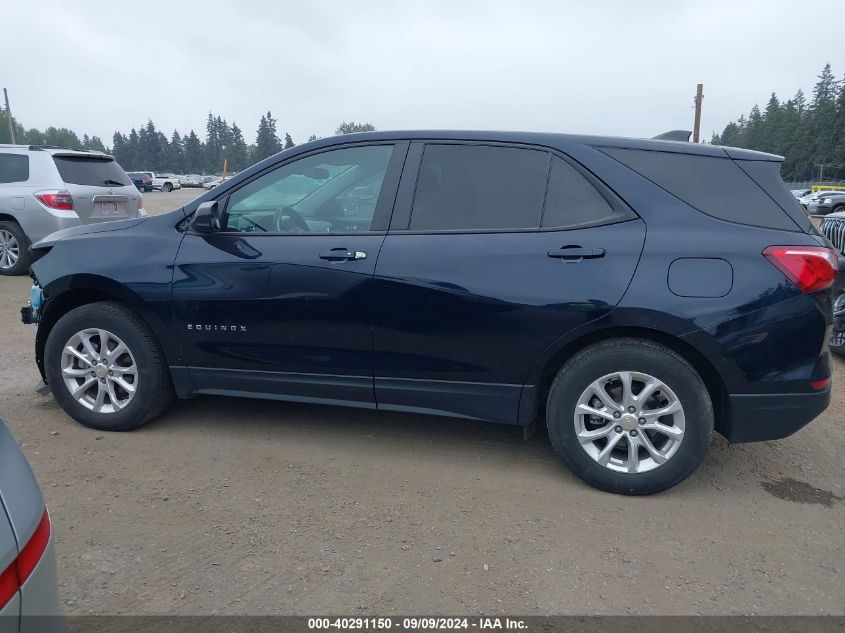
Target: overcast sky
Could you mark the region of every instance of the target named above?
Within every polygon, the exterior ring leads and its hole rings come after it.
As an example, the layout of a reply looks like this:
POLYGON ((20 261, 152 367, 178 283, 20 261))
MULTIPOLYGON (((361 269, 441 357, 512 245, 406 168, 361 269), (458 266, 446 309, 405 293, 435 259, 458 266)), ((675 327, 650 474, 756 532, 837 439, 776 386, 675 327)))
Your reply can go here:
POLYGON ((4 27, 0 39, 0 85, 9 88, 13 114, 26 127, 58 126, 100 136, 109 147, 114 130, 128 131, 151 118, 163 132, 196 130, 202 137, 208 110, 238 124, 252 143, 260 115, 270 109, 278 120, 279 136, 289 131, 296 142, 332 134, 341 120, 369 121, 379 129, 450 128, 536 130, 648 137, 670 129, 692 129, 695 83, 704 83, 703 138, 775 93, 788 98, 800 87, 809 93, 820 69, 829 61, 838 79, 845 73, 842 40, 810 26, 806 16, 841 16, 841 0, 793 2, 787 1, 539 1, 458 0, 396 1, 248 0, 164 2, 6 1, 2 9, 4 27))

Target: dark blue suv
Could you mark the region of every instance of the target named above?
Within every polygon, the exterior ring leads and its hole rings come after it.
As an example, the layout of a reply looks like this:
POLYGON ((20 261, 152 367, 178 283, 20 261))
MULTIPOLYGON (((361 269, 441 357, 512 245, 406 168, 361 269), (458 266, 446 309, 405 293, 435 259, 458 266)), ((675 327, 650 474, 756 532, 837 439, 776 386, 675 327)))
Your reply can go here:
POLYGON ((714 429, 735 443, 786 437, 809 422, 829 405, 831 372, 827 342, 832 317, 830 288, 836 275, 836 255, 780 180, 780 156, 685 142, 544 134, 447 131, 366 133, 319 140, 274 155, 171 214, 63 230, 33 246, 33 302, 23 310, 24 321, 38 322, 35 361, 58 402, 76 420, 97 430, 135 429, 160 414, 174 395, 219 394, 425 413, 521 425, 529 432, 538 420, 546 425, 554 448, 575 473, 595 486, 620 493, 647 494, 675 485, 691 473, 706 453, 714 429))

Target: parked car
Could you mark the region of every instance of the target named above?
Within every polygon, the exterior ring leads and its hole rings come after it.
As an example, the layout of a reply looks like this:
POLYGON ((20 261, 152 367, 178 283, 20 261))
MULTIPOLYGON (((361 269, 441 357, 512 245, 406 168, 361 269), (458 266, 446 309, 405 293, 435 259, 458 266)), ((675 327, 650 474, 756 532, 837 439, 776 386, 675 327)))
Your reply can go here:
POLYGON ((7 427, 5 421, 0 416, 0 630, 18 633, 65 631, 57 588, 56 565, 50 518, 37 482, 28 463, 7 427))
POLYGON ((181 187, 178 177, 172 174, 156 174, 155 172, 147 171, 140 171, 138 172, 131 172, 131 174, 140 176, 148 180, 152 181, 152 189, 165 192, 169 192, 175 189, 180 189, 181 187))
POLYGON ((138 190, 142 192, 148 192, 154 190, 153 179, 147 172, 126 172, 138 190))
POLYGON ((839 212, 845 210, 845 191, 838 191, 826 194, 817 200, 816 213, 820 215, 826 215, 835 212, 839 212))
POLYGON ((829 344, 831 351, 838 355, 845 356, 845 256, 842 255, 845 251, 845 207, 825 215, 821 222, 820 230, 839 252, 839 275, 836 283, 833 288, 834 305, 833 310, 833 326, 831 331, 829 344))
POLYGON ((203 188, 210 190, 227 181, 234 177, 237 174, 232 174, 224 177, 215 177, 208 180, 202 184, 203 188))
POLYGON ((180 185, 183 187, 201 187, 203 183, 202 180, 203 176, 196 174, 192 174, 184 176, 179 179, 180 185))
POLYGON ((810 194, 809 194, 800 199, 800 202, 809 214, 813 215, 817 214, 819 201, 830 194, 840 193, 842 190, 821 190, 810 194))
POLYGON ((29 245, 60 229, 85 224, 91 224, 124 218, 134 218, 145 215, 140 194, 130 179, 113 157, 99 152, 19 145, 0 145, 0 275, 18 275, 27 273, 31 262, 29 245))
POLYGON ((789 191, 799 200, 805 196, 810 195, 813 191, 810 189, 794 189, 789 191))
POLYGON ((435 414, 532 427, 538 421, 546 426, 556 452, 577 475, 598 488, 626 494, 648 494, 673 486, 691 474, 708 450, 714 428, 734 443, 782 438, 802 428, 828 406, 832 392, 828 343, 837 256, 780 179, 781 157, 747 150, 681 142, 548 134, 468 132, 374 132, 327 139, 282 151, 169 214, 112 224, 99 234, 86 227, 62 231, 34 245, 32 302, 21 311, 24 322, 38 322, 34 360, 62 409, 85 426, 108 431, 129 431, 161 415, 174 395, 218 394, 435 414))

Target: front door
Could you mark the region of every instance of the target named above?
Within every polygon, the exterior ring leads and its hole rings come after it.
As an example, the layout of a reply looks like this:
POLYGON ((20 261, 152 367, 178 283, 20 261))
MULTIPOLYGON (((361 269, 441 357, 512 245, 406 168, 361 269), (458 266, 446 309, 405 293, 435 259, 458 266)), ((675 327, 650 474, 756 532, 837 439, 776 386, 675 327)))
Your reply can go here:
POLYGON ((275 397, 292 400, 332 402, 373 406, 371 318, 374 268, 384 237, 407 144, 352 145, 325 150, 289 161, 250 180, 217 201, 225 208, 220 232, 186 234, 176 261, 173 290, 177 326, 182 330, 182 350, 196 389, 202 393, 275 397))

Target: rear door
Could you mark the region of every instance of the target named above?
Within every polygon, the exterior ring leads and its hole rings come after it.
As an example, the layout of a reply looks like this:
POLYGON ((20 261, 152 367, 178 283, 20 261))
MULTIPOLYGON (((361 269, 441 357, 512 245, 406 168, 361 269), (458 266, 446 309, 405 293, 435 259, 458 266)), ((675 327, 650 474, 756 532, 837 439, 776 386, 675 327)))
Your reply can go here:
POLYGON ((74 211, 86 222, 93 222, 136 217, 140 204, 140 194, 129 177, 112 157, 75 153, 54 153, 53 159, 65 188, 73 197, 74 211))
POLYGON ((568 331, 609 313, 622 297, 637 264, 645 236, 645 224, 593 176, 563 156, 540 148, 493 143, 414 143, 409 153, 390 228, 376 267, 374 340, 376 397, 380 408, 437 412, 515 424, 520 395, 530 369, 541 353, 568 331))

